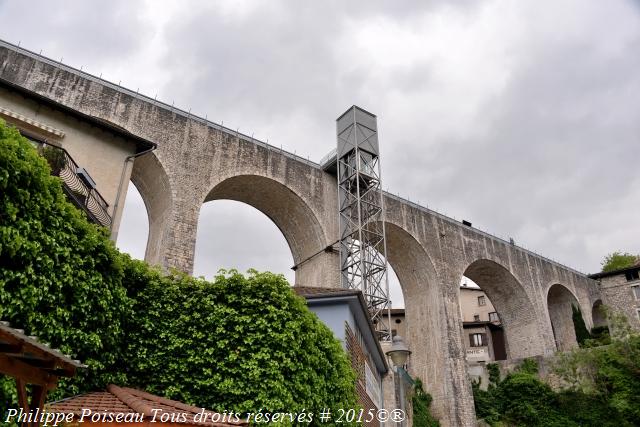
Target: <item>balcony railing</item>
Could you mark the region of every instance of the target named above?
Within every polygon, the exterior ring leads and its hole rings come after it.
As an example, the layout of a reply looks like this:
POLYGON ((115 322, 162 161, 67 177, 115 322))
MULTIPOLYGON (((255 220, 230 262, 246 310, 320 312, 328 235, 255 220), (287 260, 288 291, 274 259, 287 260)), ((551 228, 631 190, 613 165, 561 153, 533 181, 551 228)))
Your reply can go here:
POLYGON ((64 190, 70 201, 85 212, 90 221, 108 228, 111 226, 112 219, 108 211, 108 204, 95 188, 95 184, 87 172, 76 163, 66 150, 57 146, 41 141, 37 141, 40 145, 39 151, 48 162, 52 171, 52 175, 57 176, 62 180, 64 190))

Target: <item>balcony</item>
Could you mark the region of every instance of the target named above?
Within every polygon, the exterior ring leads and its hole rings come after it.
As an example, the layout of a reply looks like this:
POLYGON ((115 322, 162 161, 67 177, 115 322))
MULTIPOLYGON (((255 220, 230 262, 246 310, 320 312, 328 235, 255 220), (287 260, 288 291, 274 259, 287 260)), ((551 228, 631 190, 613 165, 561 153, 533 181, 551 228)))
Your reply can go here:
POLYGON ((62 182, 64 190, 69 200, 77 207, 84 211, 90 221, 105 227, 110 228, 112 221, 111 215, 108 212, 108 204, 95 188, 95 183, 85 169, 80 167, 73 159, 66 150, 57 146, 41 141, 34 141, 37 145, 40 153, 47 161, 51 167, 52 175, 59 177, 62 182))

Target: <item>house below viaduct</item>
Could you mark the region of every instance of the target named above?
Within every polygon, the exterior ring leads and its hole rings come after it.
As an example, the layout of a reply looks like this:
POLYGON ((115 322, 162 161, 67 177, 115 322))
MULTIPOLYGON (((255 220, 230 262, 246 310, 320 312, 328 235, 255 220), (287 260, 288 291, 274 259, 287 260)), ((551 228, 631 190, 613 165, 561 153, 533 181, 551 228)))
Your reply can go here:
MULTIPOLYGON (((132 166, 117 167, 118 179, 98 181, 98 190, 115 195, 118 181, 133 182, 141 194, 148 212, 150 232, 145 256, 147 262, 192 273, 199 212, 205 201, 228 199, 245 203, 263 212, 279 227, 290 247, 295 264, 295 286, 340 287, 337 247, 338 231, 337 185, 335 176, 323 171, 320 165, 175 108, 5 42, 0 42, 0 108, 36 122, 53 123, 81 139, 79 128, 104 124, 127 135, 157 144, 156 150, 135 159, 132 166)), ((409 373, 420 378, 434 398, 432 408, 444 425, 476 425, 471 387, 467 376, 458 295, 463 274, 481 286, 499 313, 505 330, 508 359, 548 354, 575 346, 571 304, 579 304, 588 327, 592 325, 592 307, 603 302, 597 283, 586 275, 501 239, 393 195, 384 194, 388 260, 397 274, 404 294, 408 332, 407 340, 413 352, 409 373)), ((75 148, 71 155, 85 157, 88 170, 113 158, 91 156, 91 152, 111 155, 93 143, 73 143, 62 138, 60 145, 75 148)), ((113 218, 119 218, 123 202, 109 205, 113 218)), ((111 225, 113 238, 117 237, 118 220, 111 225)))

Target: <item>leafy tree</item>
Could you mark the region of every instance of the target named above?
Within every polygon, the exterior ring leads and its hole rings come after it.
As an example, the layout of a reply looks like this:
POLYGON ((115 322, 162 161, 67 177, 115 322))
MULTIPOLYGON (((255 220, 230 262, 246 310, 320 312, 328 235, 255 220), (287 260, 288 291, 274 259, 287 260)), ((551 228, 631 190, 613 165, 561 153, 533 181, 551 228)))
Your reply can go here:
MULTIPOLYGON (((282 276, 251 271, 247 277, 234 271, 220 274, 212 283, 177 273, 168 275, 118 252, 104 229, 89 223, 84 215, 66 200, 59 179, 50 175, 49 165, 17 131, 0 123, 0 317, 83 361, 89 367, 73 379, 61 381, 53 399, 101 389, 110 383, 140 387, 154 393, 221 410, 254 411, 261 409, 287 411, 328 407, 348 409, 355 406, 355 376, 340 343, 293 292, 282 276)), ((3 377, 0 381, 0 411, 15 405, 15 386, 3 377)))
POLYGON ((623 253, 616 251, 605 256, 601 264, 603 272, 607 272, 625 268, 631 267, 635 264, 640 260, 640 255, 635 255, 628 253, 623 253))

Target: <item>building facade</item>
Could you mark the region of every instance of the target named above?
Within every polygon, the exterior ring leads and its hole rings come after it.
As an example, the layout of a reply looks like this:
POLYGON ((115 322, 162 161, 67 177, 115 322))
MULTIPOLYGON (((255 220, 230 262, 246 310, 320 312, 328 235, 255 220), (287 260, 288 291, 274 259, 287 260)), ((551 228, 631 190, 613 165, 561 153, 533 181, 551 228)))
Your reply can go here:
POLYGON ((0 84, 0 119, 15 127, 36 145, 52 167, 53 173, 62 179, 65 191, 72 202, 85 211, 90 220, 110 229, 113 241, 117 239, 117 234, 135 158, 154 149, 156 144, 132 134, 112 123, 79 113, 20 88, 5 84, 0 84))
MULTIPOLYGON (((633 266, 608 272, 603 272, 591 275, 590 277, 598 281, 600 286, 601 293, 608 306, 615 307, 616 311, 624 313, 628 320, 630 326, 640 331, 640 259, 633 266)), ((602 301, 596 301, 593 308, 592 316, 594 320, 594 326, 601 326, 606 325, 606 320, 603 313, 598 309, 602 305, 602 301)))

